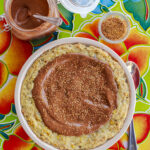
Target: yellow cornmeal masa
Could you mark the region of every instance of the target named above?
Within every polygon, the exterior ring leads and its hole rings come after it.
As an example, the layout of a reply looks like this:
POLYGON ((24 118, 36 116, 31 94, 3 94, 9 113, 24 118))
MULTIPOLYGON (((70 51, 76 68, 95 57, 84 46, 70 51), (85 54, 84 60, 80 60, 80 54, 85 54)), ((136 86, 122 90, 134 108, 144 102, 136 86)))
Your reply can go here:
POLYGON ((118 62, 113 59, 108 53, 99 48, 92 46, 87 46, 79 43, 77 44, 66 44, 58 46, 54 48, 43 53, 32 65, 29 69, 23 82, 21 92, 21 100, 22 112, 29 125, 32 130, 37 136, 39 138, 45 142, 58 148, 61 149, 75 150, 80 149, 89 149, 94 148, 105 143, 109 139, 116 135, 122 127, 128 111, 129 103, 129 88, 124 71, 118 62), (118 106, 116 110, 114 110, 110 121, 103 125, 99 130, 87 135, 77 136, 68 136, 60 135, 51 131, 50 129, 45 126, 32 98, 32 91, 34 84, 33 82, 37 75, 39 70, 50 61, 56 57, 68 53, 78 53, 86 55, 91 57, 95 57, 104 62, 110 65, 110 66, 113 71, 115 80, 117 84, 118 88, 118 98, 117 100, 118 106))

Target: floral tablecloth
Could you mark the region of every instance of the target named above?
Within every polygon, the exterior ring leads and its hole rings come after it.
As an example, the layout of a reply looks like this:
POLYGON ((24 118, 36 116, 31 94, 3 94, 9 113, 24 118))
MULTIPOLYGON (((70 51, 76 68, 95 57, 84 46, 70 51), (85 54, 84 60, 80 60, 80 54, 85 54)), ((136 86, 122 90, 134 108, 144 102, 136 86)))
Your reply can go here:
MULTIPOLYGON (((92 39, 101 42, 105 44, 111 48, 125 61, 133 61, 139 66, 140 72, 140 84, 137 90, 136 97, 136 105, 134 118, 134 122, 137 142, 138 144, 138 150, 150 150, 150 0, 100 0, 99 4, 95 10, 88 14, 86 18, 81 18, 79 14, 74 14, 68 11, 60 4, 58 4, 60 15, 64 22, 58 30, 58 31, 43 38, 38 40, 28 41, 22 41, 18 39, 12 35, 11 31, 7 31, 0 33, 0 150, 40 150, 41 148, 30 139, 21 126, 17 116, 14 104, 14 92, 17 76, 22 66, 28 58, 33 53, 40 47, 45 44, 54 40, 67 37, 83 37, 92 39), (110 44, 102 40, 98 32, 98 23, 102 16, 109 11, 117 11, 122 13, 127 16, 130 21, 131 25, 130 33, 128 37, 124 42, 117 44, 110 44)), ((128 141, 128 130, 120 140, 108 150, 127 150, 128 141)), ((6 24, 5 19, 3 16, 4 12, 3 7, 3 0, 0 0, 0 29, 4 29, 4 25, 6 24)))

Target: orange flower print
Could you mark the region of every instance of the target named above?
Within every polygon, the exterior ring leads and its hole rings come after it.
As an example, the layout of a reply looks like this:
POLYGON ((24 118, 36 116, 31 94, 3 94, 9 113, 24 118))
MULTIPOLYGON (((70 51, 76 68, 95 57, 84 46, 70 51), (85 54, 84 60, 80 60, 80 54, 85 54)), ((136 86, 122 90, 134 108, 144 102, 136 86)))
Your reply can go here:
POLYGON ((14 36, 12 36, 12 42, 10 46, 7 51, 7 52, 4 57, 4 59, 3 59, 7 66, 10 73, 14 75, 18 75, 19 72, 21 68, 25 62, 32 53, 32 49, 33 49, 31 44, 30 43, 26 41, 22 41, 18 39, 14 36))
POLYGON ((6 24, 6 22, 4 18, 0 17, 1 21, 0 19, 0 55, 1 55, 6 51, 10 44, 11 40, 11 32, 9 31, 5 32, 1 32, 1 30, 4 30, 4 24, 6 24))

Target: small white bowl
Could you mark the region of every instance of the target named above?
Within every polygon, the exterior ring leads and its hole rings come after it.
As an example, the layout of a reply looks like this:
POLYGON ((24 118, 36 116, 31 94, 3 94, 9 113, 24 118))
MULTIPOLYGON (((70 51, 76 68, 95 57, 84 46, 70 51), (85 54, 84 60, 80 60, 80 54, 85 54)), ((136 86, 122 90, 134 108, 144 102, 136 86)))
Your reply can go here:
POLYGON ((130 23, 127 17, 121 13, 117 12, 108 12, 110 13, 106 13, 103 17, 102 15, 102 19, 101 17, 98 25, 98 27, 99 33, 103 40, 104 40, 109 43, 119 43, 123 41, 128 37, 130 30, 130 23), (106 37, 105 36, 102 32, 101 28, 103 21, 104 21, 108 18, 112 18, 110 17, 116 17, 120 19, 126 23, 126 26, 127 30, 124 36, 121 38, 117 40, 111 40, 106 37))
POLYGON ((57 150, 56 148, 51 145, 49 145, 38 138, 33 132, 30 128, 22 113, 21 108, 20 98, 21 88, 23 81, 28 70, 33 63, 42 53, 59 45, 69 43, 82 43, 88 45, 92 45, 96 47, 98 47, 109 53, 114 59, 118 61, 124 70, 127 77, 128 82, 130 90, 130 103, 128 113, 125 120, 124 124, 119 133, 117 134, 112 138, 107 141, 102 145, 94 149, 95 150, 103 150, 107 149, 117 142, 122 136, 126 131, 133 117, 134 112, 135 108, 136 98, 135 93, 135 89, 132 77, 127 68, 126 65, 120 57, 112 50, 108 47, 103 44, 96 41, 85 38, 66 38, 58 40, 57 40, 47 44, 46 45, 42 47, 31 56, 30 57, 26 62, 22 68, 17 79, 17 81, 15 89, 15 105, 17 114, 22 126, 31 139, 33 139, 33 141, 43 148, 47 150, 57 150))

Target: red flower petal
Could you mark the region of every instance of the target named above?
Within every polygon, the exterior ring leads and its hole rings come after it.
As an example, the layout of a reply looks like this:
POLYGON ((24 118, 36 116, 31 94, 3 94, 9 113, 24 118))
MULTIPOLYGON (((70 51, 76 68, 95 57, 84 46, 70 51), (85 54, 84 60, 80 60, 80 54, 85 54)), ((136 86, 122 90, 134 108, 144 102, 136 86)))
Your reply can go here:
POLYGON ((28 150, 32 148, 34 144, 35 143, 27 143, 23 141, 17 137, 13 135, 10 135, 9 138, 9 140, 5 140, 3 145, 3 149, 6 150, 28 150))
POLYGON ((107 42, 103 40, 100 41, 100 42, 106 45, 116 52, 119 56, 126 52, 126 48, 124 44, 125 43, 112 44, 107 42))
POLYGON ((96 40, 93 36, 87 33, 83 32, 80 32, 76 34, 75 37, 79 37, 88 38, 94 40, 96 40))
POLYGON ((133 46, 135 45, 144 44, 150 44, 150 38, 147 36, 139 32, 136 28, 132 28, 130 31, 130 33, 128 37, 124 42, 127 48, 128 49, 133 46))
POLYGON ((150 46, 136 46, 138 47, 133 47, 133 48, 129 50, 129 53, 128 60, 135 62, 138 66, 140 70, 140 73, 143 74, 145 74, 143 73, 147 70, 149 63, 148 65, 150 54, 150 46))
POLYGON ((82 32, 84 32, 88 33, 92 35, 98 40, 100 35, 99 34, 98 28, 98 24, 100 20, 101 19, 97 19, 95 20, 91 23, 86 24, 82 29, 82 32))
POLYGON ((150 115, 146 114, 135 114, 134 117, 134 124, 135 132, 137 139, 137 143, 139 143, 143 142, 148 135, 150 130, 150 115))
POLYGON ((20 137, 24 140, 29 141, 33 141, 31 139, 26 133, 22 127, 23 126, 19 126, 18 129, 17 127, 14 133, 16 135, 20 137))
POLYGON ((109 148, 109 150, 118 150, 118 143, 115 143, 114 145, 109 148))
POLYGON ((32 150, 44 150, 44 149, 37 147, 33 147, 32 150))
MULTIPOLYGON (((11 39, 11 34, 9 30, 8 32, 4 32, 0 33, 0 56, 6 49, 7 51, 8 46, 9 47, 11 39)), ((6 24, 6 23, 5 19, 4 19, 0 21, 0 30, 3 30, 4 28, 4 24, 6 24)))

